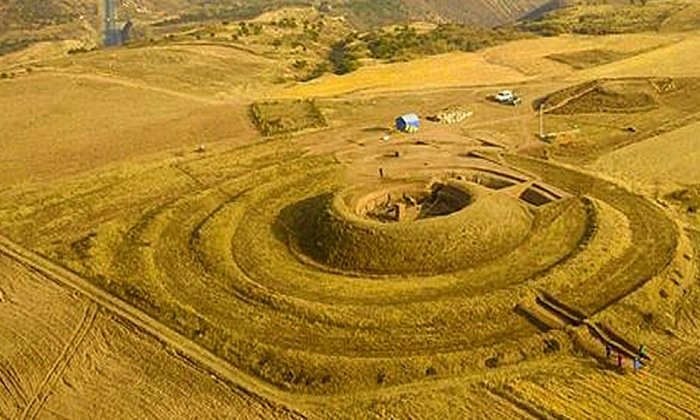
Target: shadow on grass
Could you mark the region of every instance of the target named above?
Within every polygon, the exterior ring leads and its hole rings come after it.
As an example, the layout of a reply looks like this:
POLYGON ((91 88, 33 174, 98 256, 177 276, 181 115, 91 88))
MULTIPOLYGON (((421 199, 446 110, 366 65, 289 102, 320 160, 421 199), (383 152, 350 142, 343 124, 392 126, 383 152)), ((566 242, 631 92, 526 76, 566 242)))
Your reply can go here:
POLYGON ((514 307, 513 311, 524 318, 542 332, 547 332, 553 329, 542 321, 530 313, 526 311, 518 305, 514 307))
POLYGON ((332 199, 332 193, 325 193, 316 196, 310 197, 284 207, 280 212, 272 226, 272 230, 276 239, 284 243, 288 246, 293 245, 301 251, 315 259, 322 259, 324 252, 318 244, 323 230, 321 225, 323 219, 326 215, 332 199))

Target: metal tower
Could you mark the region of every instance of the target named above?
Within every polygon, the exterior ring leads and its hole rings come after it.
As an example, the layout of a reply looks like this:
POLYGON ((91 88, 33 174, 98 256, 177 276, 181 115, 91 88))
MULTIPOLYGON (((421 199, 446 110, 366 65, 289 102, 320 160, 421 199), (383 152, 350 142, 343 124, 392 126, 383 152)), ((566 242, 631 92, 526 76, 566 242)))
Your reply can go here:
POLYGON ((103 45, 106 47, 120 45, 122 41, 121 36, 121 32, 118 28, 117 21, 117 11, 116 0, 103 0, 103 45))

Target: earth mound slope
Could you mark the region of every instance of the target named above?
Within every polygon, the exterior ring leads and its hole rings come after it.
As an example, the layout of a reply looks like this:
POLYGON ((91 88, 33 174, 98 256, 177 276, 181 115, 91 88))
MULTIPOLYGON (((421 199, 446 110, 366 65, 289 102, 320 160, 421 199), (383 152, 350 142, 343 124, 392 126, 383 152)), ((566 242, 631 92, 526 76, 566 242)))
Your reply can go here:
POLYGON ((312 222, 296 228, 298 248, 321 264, 345 271, 378 274, 436 273, 476 266, 508 252, 522 242, 529 232, 533 221, 533 216, 523 202, 509 195, 489 192, 484 187, 452 181, 445 183, 415 182, 371 185, 343 191, 332 196, 321 197, 325 202, 320 213, 309 215, 312 222))

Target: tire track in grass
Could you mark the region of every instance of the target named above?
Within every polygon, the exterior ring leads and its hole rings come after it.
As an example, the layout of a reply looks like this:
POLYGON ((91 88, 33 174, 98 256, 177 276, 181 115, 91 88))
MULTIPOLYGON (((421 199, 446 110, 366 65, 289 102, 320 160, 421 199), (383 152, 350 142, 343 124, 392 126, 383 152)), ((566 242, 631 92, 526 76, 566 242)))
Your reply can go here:
POLYGON ((8 408, 14 405, 15 409, 19 411, 27 405, 27 394, 21 383, 19 376, 9 360, 8 360, 0 353, 0 390, 4 389, 5 391, 0 395, 4 401, 3 405, 0 405, 0 409, 5 404, 9 404, 8 408))
MULTIPOLYGON (((24 248, 0 234, 0 253, 8 256, 29 270, 33 271, 62 286, 70 288, 92 300, 95 306, 94 311, 101 307, 117 315, 125 322, 152 336, 172 349, 175 354, 182 359, 187 359, 209 373, 212 378, 225 382, 235 392, 270 409, 286 418, 305 419, 305 415, 286 405, 292 403, 291 399, 279 394, 266 384, 260 383, 245 375, 200 346, 184 338, 139 310, 129 305, 71 271, 35 253, 24 248), (278 396, 281 401, 276 398, 272 399, 266 395, 278 396)), ((38 392, 34 399, 44 401, 50 391, 49 387, 41 387, 43 391, 38 392)), ((29 413, 29 405, 21 418, 32 418, 26 414, 36 415, 38 410, 29 413)), ((81 323, 85 328, 81 336, 86 334, 90 326, 81 323)), ((53 375, 53 381, 61 375, 53 375)), ((63 369, 67 366, 66 362, 63 369)))
POLYGON ((48 397, 56 381, 61 377, 90 329, 93 325, 99 308, 97 304, 93 302, 85 309, 85 313, 73 336, 59 357, 49 371, 32 398, 25 407, 19 418, 23 420, 36 418, 44 403, 48 397))

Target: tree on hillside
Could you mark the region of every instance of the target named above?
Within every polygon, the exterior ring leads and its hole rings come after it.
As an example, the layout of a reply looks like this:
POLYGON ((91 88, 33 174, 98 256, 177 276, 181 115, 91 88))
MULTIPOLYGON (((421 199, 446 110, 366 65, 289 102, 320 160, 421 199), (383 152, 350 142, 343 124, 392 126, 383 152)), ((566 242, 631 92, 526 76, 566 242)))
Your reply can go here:
POLYGON ((333 72, 340 75, 349 73, 357 69, 359 65, 357 58, 351 53, 349 51, 345 41, 341 41, 334 44, 329 55, 329 60, 332 66, 333 72))

